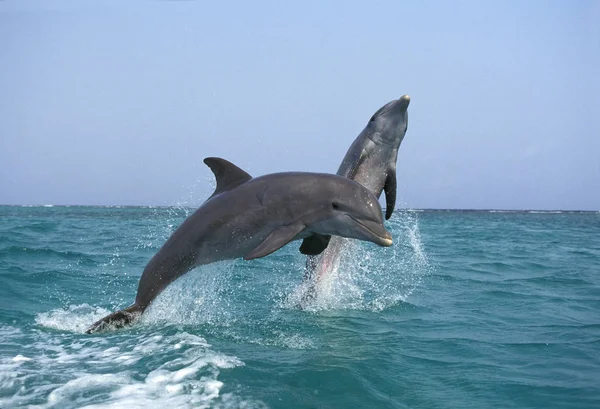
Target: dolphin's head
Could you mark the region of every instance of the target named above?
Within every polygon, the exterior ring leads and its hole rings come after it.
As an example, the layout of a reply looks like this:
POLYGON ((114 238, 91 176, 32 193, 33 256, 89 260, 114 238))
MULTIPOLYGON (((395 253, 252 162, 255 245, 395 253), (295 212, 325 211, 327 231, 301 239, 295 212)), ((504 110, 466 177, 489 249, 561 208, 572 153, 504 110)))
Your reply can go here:
POLYGON ((307 224, 307 230, 326 235, 334 235, 368 241, 386 247, 392 245, 392 236, 385 228, 383 224, 384 220, 381 207, 378 200, 372 192, 358 183, 346 178, 336 176, 335 185, 336 195, 321 195, 322 201, 318 217, 314 218, 312 222, 307 224))
POLYGON ((410 98, 407 94, 386 104, 373 114, 365 129, 371 139, 375 142, 389 144, 398 147, 402 141, 407 130, 408 118, 407 109, 410 102, 410 98))

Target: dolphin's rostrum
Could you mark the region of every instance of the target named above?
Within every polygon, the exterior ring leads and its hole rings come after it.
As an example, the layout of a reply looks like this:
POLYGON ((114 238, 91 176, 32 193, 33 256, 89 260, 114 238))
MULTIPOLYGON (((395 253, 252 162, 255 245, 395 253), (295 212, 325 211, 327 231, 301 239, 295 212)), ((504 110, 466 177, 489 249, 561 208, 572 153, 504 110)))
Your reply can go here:
MULTIPOLYGON (((91 333, 110 327, 120 327, 135 321, 166 286, 196 266, 239 257, 249 260, 266 256, 293 240, 306 238, 315 235, 335 235, 369 241, 382 246, 390 246, 392 242, 391 234, 384 228, 382 211, 377 199, 367 188, 347 178, 335 175, 297 172, 271 174, 255 178, 226 160, 218 158, 205 158, 205 162, 215 174, 217 185, 215 192, 206 202, 182 223, 145 267, 139 283, 135 303, 126 309, 118 311, 94 323, 86 332, 91 333)), ((305 254, 319 254, 318 246, 303 245, 300 250, 305 254)))

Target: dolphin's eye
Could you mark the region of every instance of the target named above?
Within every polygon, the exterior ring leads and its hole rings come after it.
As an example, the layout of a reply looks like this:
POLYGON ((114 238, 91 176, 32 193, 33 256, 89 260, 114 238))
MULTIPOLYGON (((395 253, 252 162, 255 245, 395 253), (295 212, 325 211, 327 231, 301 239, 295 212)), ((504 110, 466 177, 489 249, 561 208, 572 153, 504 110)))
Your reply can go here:
POLYGON ((334 202, 332 203, 332 207, 334 210, 338 210, 340 209, 340 205, 338 203, 334 202))

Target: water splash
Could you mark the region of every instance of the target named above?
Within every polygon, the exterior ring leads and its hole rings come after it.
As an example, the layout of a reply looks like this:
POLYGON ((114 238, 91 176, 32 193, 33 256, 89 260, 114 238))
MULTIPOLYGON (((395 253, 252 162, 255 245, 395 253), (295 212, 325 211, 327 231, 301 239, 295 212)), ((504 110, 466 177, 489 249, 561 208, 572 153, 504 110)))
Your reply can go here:
POLYGON ((37 314, 35 321, 40 326, 52 329, 77 333, 84 333, 87 328, 89 328, 90 324, 98 320, 111 313, 109 310, 98 307, 93 307, 87 304, 80 305, 71 305, 64 309, 55 309, 50 311, 37 314))
POLYGON ((418 288, 424 278, 432 271, 419 233, 418 212, 397 212, 390 221, 391 229, 395 232, 394 245, 389 248, 380 248, 354 240, 343 239, 337 240, 335 245, 339 248, 340 257, 328 257, 322 266, 325 270, 316 286, 315 296, 307 301, 306 294, 313 283, 305 281, 291 291, 282 302, 283 308, 295 308, 300 304, 305 310, 314 311, 332 309, 360 309, 377 311, 385 309, 404 301, 418 288))
POLYGON ((142 317, 142 324, 163 324, 196 325, 207 323, 212 324, 226 325, 233 320, 233 312, 226 294, 229 290, 231 278, 235 264, 235 260, 228 260, 199 267, 183 276, 166 288, 154 301, 142 317))
POLYGON ((218 379, 219 371, 245 365, 239 358, 214 351, 204 338, 186 332, 145 334, 135 337, 119 335, 97 337, 73 335, 68 340, 56 334, 38 331, 33 339, 28 339, 27 356, 18 355, 11 357, 0 358, 0 388, 4 393, 0 397, 0 407, 35 406, 41 408, 135 408, 158 407, 183 408, 205 408, 215 406, 231 407, 227 402, 236 402, 259 408, 262 404, 230 393, 225 396, 219 395, 224 383, 218 379), (146 366, 149 359, 153 362, 146 372, 139 369, 146 366))

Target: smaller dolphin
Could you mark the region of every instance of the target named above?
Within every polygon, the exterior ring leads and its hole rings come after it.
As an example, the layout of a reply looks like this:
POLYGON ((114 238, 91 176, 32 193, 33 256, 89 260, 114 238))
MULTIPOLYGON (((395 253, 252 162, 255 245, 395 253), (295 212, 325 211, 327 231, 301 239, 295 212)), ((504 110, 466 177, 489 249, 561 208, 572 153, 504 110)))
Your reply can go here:
MULTIPOLYGON (((379 109, 374 113, 365 127, 351 145, 342 161, 337 174, 356 181, 368 188, 378 199, 384 190, 386 198, 386 220, 391 217, 395 207, 397 183, 396 178, 396 166, 398 151, 406 133, 408 124, 408 115, 407 111, 410 101, 409 95, 404 95, 398 99, 391 101, 379 109)), ((304 240, 302 248, 309 248, 319 256, 309 256, 306 263, 305 280, 312 280, 305 295, 304 300, 314 298, 316 290, 315 285, 325 277, 339 263, 347 241, 340 237, 332 238, 328 236, 314 235, 304 240)))
MULTIPOLYGON (((314 234, 325 235, 338 235, 372 242, 382 246, 390 246, 393 238, 383 225, 383 214, 377 198, 365 187, 347 178, 335 175, 297 172, 271 174, 253 179, 249 174, 224 159, 207 157, 204 161, 215 175, 217 185, 214 193, 206 202, 182 223, 145 267, 139 283, 135 303, 126 309, 118 311, 94 323, 86 332, 91 333, 110 327, 120 327, 130 324, 138 318, 165 287, 196 266, 242 257, 249 260, 266 256, 282 247, 291 241, 308 237, 314 234)), ((305 254, 316 254, 308 245, 300 249, 305 254)))
POLYGON ((395 208, 396 194, 396 166, 398 151, 406 133, 408 125, 408 115, 407 111, 410 101, 409 95, 404 95, 398 99, 391 101, 375 112, 364 129, 352 144, 345 156, 336 174, 355 180, 368 188, 378 197, 385 191, 386 199, 386 219, 390 218, 395 208))

